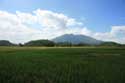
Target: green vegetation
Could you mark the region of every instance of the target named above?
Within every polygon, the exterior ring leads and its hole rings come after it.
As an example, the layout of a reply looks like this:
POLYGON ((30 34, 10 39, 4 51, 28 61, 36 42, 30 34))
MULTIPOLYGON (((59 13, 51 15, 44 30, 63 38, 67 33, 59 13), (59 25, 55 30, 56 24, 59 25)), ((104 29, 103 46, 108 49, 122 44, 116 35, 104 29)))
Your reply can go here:
POLYGON ((14 46, 16 45, 7 40, 0 40, 0 46, 14 46))
POLYGON ((33 40, 35 41, 31 41, 24 44, 26 46, 50 46, 48 47, 53 46, 55 45, 55 43, 49 40, 33 40))
POLYGON ((0 47, 0 83, 125 83, 125 48, 117 48, 101 47, 95 48, 97 47, 74 47, 64 48, 58 47, 58 48, 37 47, 0 47))
POLYGON ((122 46, 124 45, 113 42, 105 42, 100 45, 101 46, 122 46))

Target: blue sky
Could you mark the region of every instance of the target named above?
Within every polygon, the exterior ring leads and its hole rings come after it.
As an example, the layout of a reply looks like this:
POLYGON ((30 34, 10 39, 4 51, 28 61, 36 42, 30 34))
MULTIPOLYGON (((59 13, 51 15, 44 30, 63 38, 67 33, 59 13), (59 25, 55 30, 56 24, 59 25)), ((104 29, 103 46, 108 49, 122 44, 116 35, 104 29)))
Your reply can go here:
POLYGON ((30 12, 34 10, 39 8, 41 9, 52 10, 50 11, 60 12, 84 22, 85 25, 90 29, 94 31, 105 32, 110 30, 111 26, 120 25, 125 25, 125 0, 0 0, 0 10, 5 10, 10 12, 21 11, 26 12, 30 12))
POLYGON ((36 39, 47 38, 47 39, 68 33, 88 35, 97 39, 107 41, 113 41, 121 43, 125 43, 125 36, 124 38, 125 32, 125 0, 0 0, 0 40, 3 39, 11 40, 14 42, 24 42, 32 39, 36 39), (8 36, 2 36, 6 34, 8 34, 8 36), (78 24, 82 23, 82 26, 78 24), (46 27, 48 28, 46 30, 45 26, 46 27), (7 32, 6 28, 7 29, 9 30, 7 32), (19 39, 18 35, 19 36, 21 37, 19 39))

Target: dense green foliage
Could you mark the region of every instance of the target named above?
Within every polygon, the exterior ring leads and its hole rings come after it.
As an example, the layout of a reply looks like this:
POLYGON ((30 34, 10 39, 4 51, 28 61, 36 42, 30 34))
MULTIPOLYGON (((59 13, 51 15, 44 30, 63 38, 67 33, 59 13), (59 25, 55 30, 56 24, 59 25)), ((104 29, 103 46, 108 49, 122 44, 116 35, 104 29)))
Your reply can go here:
POLYGON ((49 40, 33 40, 35 41, 31 41, 24 44, 26 46, 54 46, 55 44, 55 43, 49 40))
POLYGON ((105 42, 101 44, 99 45, 101 46, 121 46, 123 45, 113 42, 105 42))
POLYGON ((0 46, 14 46, 14 44, 9 41, 5 40, 0 40, 0 46))
POLYGON ((55 43, 55 46, 63 46, 61 47, 66 46, 70 46, 68 47, 73 46, 73 44, 69 42, 58 42, 60 43, 55 43))
MULTIPOLYGON (((90 45, 82 43, 74 44, 73 44, 69 42, 58 42, 60 43, 55 43, 55 46, 57 46, 61 47, 59 46, 64 47, 76 47, 74 46, 79 47, 82 46, 80 47, 85 46, 93 46, 95 45, 90 45)), ((97 46, 97 45, 96 44, 96 46, 97 46)), ((99 46, 100 46, 100 45, 99 44, 99 46)))
POLYGON ((107 47, 98 48, 90 47, 92 48, 87 47, 83 48, 50 48, 32 47, 0 47, 0 83, 125 83, 125 48, 111 48, 107 47))

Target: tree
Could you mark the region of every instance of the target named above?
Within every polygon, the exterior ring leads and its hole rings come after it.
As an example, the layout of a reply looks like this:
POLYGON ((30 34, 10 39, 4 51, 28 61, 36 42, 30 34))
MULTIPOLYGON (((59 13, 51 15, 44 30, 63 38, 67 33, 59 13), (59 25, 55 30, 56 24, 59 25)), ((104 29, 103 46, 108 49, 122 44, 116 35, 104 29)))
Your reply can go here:
POLYGON ((60 42, 55 44, 57 45, 55 46, 66 46, 71 47, 72 45, 72 43, 68 42, 60 42))
POLYGON ((11 41, 4 40, 0 40, 0 46, 13 46, 16 45, 10 42, 11 41))
POLYGON ((20 47, 25 46, 23 44, 19 43, 19 45, 20 47))

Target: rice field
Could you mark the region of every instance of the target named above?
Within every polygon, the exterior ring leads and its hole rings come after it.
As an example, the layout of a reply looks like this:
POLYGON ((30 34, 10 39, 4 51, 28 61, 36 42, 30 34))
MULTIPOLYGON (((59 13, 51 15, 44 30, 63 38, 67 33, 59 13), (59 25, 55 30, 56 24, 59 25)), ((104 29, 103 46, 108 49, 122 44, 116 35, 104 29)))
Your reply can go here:
POLYGON ((0 83, 125 83, 125 48, 111 47, 68 47, 70 48, 64 47, 51 47, 53 48, 45 47, 0 47, 0 83))

